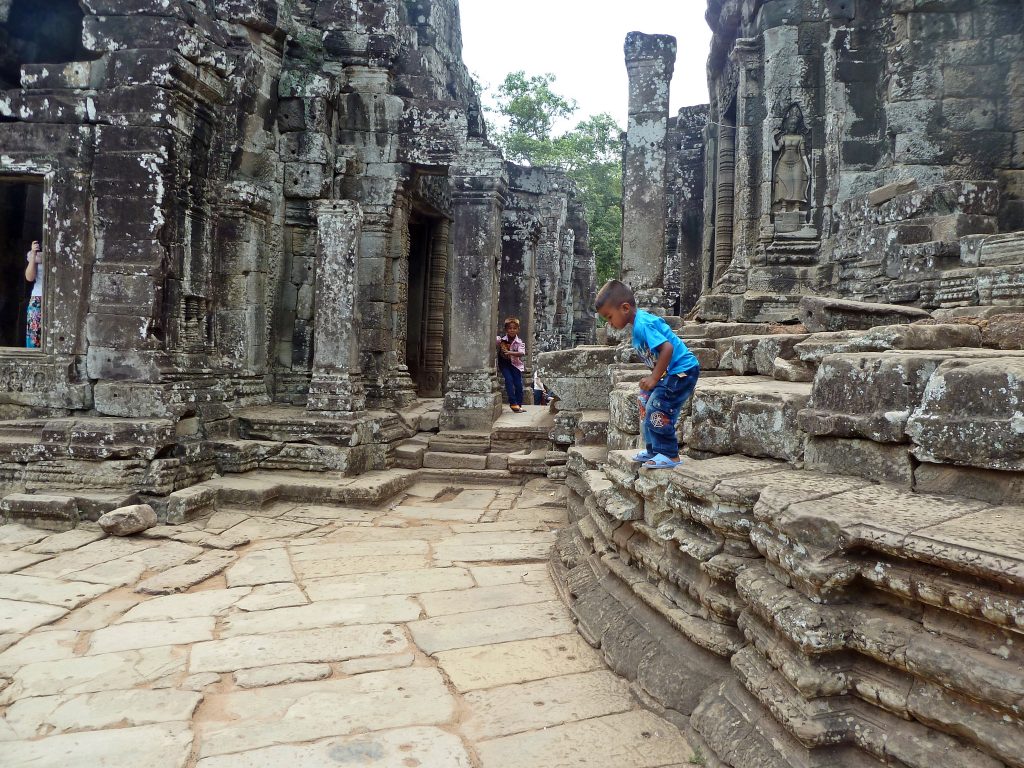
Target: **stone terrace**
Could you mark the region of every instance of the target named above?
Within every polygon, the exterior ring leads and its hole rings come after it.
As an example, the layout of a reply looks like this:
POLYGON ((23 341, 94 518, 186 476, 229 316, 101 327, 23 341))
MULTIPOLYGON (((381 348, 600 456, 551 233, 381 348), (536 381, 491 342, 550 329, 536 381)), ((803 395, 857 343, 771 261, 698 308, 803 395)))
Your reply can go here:
POLYGON ((607 670, 601 656, 578 635, 544 565, 558 527, 566 522, 564 487, 539 478, 520 486, 509 482, 463 486, 422 480, 380 507, 273 500, 264 505, 226 505, 185 525, 156 527, 135 538, 107 538, 89 522, 60 534, 12 524, 0 526, 0 759, 5 767, 65 765, 71 754, 80 765, 226 768, 238 766, 318 766, 327 764, 479 768, 576 766, 585 750, 589 766, 652 768, 699 760, 675 726, 638 706, 628 682, 607 670))

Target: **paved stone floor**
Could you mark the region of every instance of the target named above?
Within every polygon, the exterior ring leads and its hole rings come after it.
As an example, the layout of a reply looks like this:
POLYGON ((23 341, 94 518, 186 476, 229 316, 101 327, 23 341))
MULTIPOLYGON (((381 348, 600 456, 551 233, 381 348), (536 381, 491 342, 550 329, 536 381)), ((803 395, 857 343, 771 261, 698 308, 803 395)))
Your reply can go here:
POLYGON ((383 510, 278 503, 257 511, 224 510, 188 526, 152 529, 144 536, 116 540, 84 528, 56 535, 14 524, 0 528, 0 765, 177 768, 368 766, 376 768, 519 768, 684 766, 699 761, 674 726, 637 706, 625 682, 606 669, 598 654, 577 635, 544 565, 557 527, 565 521, 561 487, 541 479, 525 485, 459 488, 423 481, 383 510))

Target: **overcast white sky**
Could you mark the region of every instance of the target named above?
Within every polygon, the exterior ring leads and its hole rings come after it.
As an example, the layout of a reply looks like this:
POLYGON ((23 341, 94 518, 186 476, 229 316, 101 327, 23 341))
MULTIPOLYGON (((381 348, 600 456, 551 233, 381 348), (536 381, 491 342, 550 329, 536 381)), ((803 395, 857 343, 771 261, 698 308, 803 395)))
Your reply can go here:
POLYGON ((625 127, 628 95, 623 53, 624 36, 630 31, 674 35, 678 41, 678 53, 671 88, 671 114, 684 106, 708 102, 705 68, 711 34, 704 19, 705 0, 493 0, 460 0, 465 63, 486 87, 497 88, 508 72, 523 69, 528 74, 556 74, 555 92, 575 99, 580 107, 572 123, 596 113, 609 112, 625 127))

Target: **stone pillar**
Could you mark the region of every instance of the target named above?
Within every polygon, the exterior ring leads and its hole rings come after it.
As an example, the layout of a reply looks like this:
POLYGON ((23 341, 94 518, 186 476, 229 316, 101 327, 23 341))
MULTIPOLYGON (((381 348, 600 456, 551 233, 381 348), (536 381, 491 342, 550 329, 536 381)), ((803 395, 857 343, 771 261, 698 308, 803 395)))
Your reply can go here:
POLYGON ((452 310, 447 330, 449 341, 447 388, 440 423, 441 429, 489 431, 500 410, 501 402, 496 390, 494 356, 500 275, 502 216, 508 184, 500 152, 477 142, 451 168, 453 191, 452 261, 449 270, 448 286, 452 310))
POLYGON ((432 238, 429 265, 429 278, 427 318, 425 341, 424 369, 420 386, 420 394, 427 397, 439 397, 442 393, 444 358, 444 342, 447 272, 448 274, 450 222, 446 219, 437 220, 432 238))
POLYGON ((733 244, 734 187, 735 181, 735 126, 727 124, 724 119, 719 127, 717 151, 717 175, 715 195, 715 225, 713 282, 719 281, 732 263, 733 244))
POLYGON ((365 398, 360 369, 358 336, 359 332, 358 282, 357 266, 362 214, 359 204, 349 201, 326 201, 316 206, 317 232, 317 264, 315 297, 313 370, 306 410, 322 412, 354 412, 364 409, 365 398))
POLYGON ((629 81, 629 111, 623 163, 622 279, 633 288, 641 305, 662 308, 665 253, 667 136, 669 108, 669 87, 676 55, 675 37, 631 32, 626 37, 624 49, 629 81))
POLYGON ((739 39, 733 50, 738 75, 737 104, 733 148, 733 195, 732 270, 742 272, 735 279, 746 289, 749 270, 758 241, 759 217, 757 202, 760 191, 760 167, 762 135, 765 116, 761 103, 761 45, 757 39, 739 39))

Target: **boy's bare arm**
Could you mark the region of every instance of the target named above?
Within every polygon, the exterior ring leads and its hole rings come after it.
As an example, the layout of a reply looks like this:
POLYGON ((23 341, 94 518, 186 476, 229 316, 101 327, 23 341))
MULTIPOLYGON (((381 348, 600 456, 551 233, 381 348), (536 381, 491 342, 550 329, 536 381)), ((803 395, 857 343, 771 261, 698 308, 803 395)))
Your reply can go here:
POLYGON ((648 391, 653 389, 664 375, 671 361, 673 354, 673 345, 669 342, 665 342, 658 347, 659 353, 657 361, 650 375, 641 379, 640 384, 641 389, 648 391))

